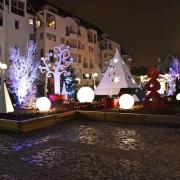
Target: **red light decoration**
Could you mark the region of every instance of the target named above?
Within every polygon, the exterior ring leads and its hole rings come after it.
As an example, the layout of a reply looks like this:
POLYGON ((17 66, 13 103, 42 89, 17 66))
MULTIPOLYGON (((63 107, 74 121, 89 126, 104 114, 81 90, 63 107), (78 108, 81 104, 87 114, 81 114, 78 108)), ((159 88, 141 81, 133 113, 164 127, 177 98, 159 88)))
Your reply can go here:
POLYGON ((151 79, 146 83, 145 88, 147 91, 150 91, 146 97, 145 98, 144 103, 144 107, 147 108, 155 110, 155 109, 164 108, 166 104, 166 103, 165 99, 161 97, 159 93, 157 92, 160 88, 160 84, 157 80, 157 79, 159 75, 159 71, 154 67, 151 67, 148 69, 147 76, 151 79))

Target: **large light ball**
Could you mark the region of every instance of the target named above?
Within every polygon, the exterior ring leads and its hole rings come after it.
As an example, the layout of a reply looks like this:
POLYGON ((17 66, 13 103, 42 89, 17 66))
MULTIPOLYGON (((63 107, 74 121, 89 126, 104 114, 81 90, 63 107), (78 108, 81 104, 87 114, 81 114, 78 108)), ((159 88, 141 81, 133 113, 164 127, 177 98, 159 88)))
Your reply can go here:
POLYGON ((131 109, 132 108, 134 104, 134 100, 133 96, 132 96, 128 94, 124 94, 119 98, 119 102, 120 108, 125 109, 131 109))
POLYGON ((82 87, 82 89, 81 87, 77 93, 77 97, 80 103, 81 101, 82 103, 85 102, 92 102, 94 99, 94 91, 89 87, 82 87))
POLYGON ((51 101, 46 97, 41 97, 37 99, 36 104, 36 108, 40 109, 38 110, 42 112, 44 111, 48 111, 50 109, 51 105, 51 101))
POLYGON ((180 94, 179 92, 176 96, 176 100, 180 101, 180 94))

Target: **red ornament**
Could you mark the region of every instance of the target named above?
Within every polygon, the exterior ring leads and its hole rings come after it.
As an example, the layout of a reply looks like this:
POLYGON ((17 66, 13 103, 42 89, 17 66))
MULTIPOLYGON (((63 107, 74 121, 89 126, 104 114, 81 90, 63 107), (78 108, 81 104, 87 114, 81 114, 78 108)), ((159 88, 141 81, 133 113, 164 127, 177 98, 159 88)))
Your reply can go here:
POLYGON ((157 91, 160 89, 160 84, 157 80, 157 79, 159 75, 159 71, 154 67, 151 67, 148 69, 147 76, 151 79, 146 83, 145 88, 147 91, 150 91, 148 95, 145 98, 144 103, 144 107, 151 109, 153 109, 164 108, 166 103, 165 99, 163 99, 157 91))

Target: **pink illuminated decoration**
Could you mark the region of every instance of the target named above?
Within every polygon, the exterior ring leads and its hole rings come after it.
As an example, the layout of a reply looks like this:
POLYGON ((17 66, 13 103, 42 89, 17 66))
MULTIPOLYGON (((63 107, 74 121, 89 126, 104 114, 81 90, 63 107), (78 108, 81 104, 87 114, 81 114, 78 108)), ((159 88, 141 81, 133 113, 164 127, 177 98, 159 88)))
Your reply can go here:
POLYGON ((70 72, 66 69, 73 63, 73 59, 70 54, 70 50, 69 46, 61 45, 60 46, 56 46, 54 49, 54 53, 50 53, 45 55, 47 56, 40 59, 43 61, 44 66, 41 66, 39 67, 42 73, 47 73, 47 77, 51 77, 53 74, 54 80, 54 93, 59 95, 60 93, 61 95, 60 87, 61 77, 62 73, 65 77, 66 76, 70 75, 70 72), (54 62, 55 63, 50 62, 51 60, 52 58, 54 62))

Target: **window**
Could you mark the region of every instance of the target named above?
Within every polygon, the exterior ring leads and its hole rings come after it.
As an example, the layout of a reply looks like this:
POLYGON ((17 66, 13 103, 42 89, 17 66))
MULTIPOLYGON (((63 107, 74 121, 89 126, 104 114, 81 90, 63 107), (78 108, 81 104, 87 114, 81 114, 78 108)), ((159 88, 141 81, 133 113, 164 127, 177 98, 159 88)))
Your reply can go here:
POLYGON ((90 59, 90 68, 93 69, 94 65, 93 67, 92 59, 90 59))
POLYGON ((34 41, 35 39, 34 34, 31 33, 29 36, 29 40, 30 40, 34 41))
POLYGON ((54 50, 51 50, 50 48, 49 52, 50 56, 49 60, 50 58, 50 62, 54 63, 54 59, 55 60, 53 56, 54 54, 54 50))
POLYGON ((33 25, 34 23, 33 24, 33 19, 31 18, 29 18, 29 25, 33 25))
POLYGON ((1 11, 0 14, 0 26, 3 26, 3 15, 1 11))
POLYGON ((94 35, 94 43, 98 42, 97 41, 97 38, 95 33, 94 35))
POLYGON ((88 64, 86 58, 84 58, 83 61, 83 66, 84 68, 88 68, 88 64))
POLYGON ((47 32, 46 36, 48 40, 56 41, 56 36, 52 34, 48 33, 47 32))
POLYGON ((42 58, 44 55, 43 49, 40 49, 40 54, 42 58))
POLYGON ((18 15, 23 16, 25 15, 25 6, 24 2, 23 2, 19 0, 11 0, 11 12, 18 15))
POLYGON ((69 41, 67 39, 66 44, 67 45, 69 45, 69 41))
POLYGON ((46 26, 50 28, 56 29, 56 25, 55 16, 53 14, 47 13, 46 14, 46 26))
POLYGON ((86 75, 84 73, 83 75, 83 79, 87 79, 86 75))
POLYGON ((40 36, 40 40, 44 39, 43 38, 43 34, 44 35, 41 31, 40 36))
POLYGON ((36 20, 36 28, 39 28, 41 26, 41 22, 38 20, 36 20))
POLYGON ((84 51, 85 47, 84 44, 82 44, 82 48, 84 51))
POLYGON ((64 44, 65 44, 65 39, 63 38, 61 38, 61 43, 64 44))
POLYGON ((19 29, 19 21, 15 20, 15 29, 19 29))
POLYGON ((89 42, 93 42, 93 33, 89 31, 88 31, 87 35, 88 39, 89 42))
POLYGON ((81 55, 79 53, 78 58, 78 63, 81 63, 81 55))

